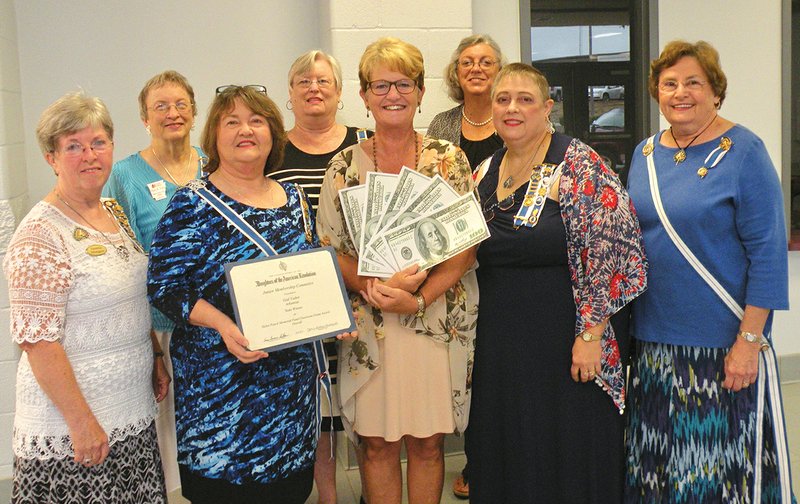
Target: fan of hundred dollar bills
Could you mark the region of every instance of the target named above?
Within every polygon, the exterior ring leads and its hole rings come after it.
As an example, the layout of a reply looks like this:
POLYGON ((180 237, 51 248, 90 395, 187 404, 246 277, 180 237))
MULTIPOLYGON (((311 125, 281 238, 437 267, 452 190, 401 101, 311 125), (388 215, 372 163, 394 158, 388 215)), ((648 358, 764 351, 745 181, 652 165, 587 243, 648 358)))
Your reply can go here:
POLYGON ((339 195, 348 232, 359 253, 358 275, 387 278, 413 264, 418 264, 421 270, 430 268, 489 238, 489 233, 479 204, 472 193, 460 197, 439 174, 430 178, 404 166, 398 175, 368 171, 365 184, 340 190, 339 195))

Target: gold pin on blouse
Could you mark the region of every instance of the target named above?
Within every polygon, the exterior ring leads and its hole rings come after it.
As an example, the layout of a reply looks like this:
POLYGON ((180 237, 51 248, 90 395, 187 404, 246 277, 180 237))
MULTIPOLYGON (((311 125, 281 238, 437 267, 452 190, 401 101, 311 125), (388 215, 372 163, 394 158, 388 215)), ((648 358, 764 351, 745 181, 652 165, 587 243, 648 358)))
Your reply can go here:
POLYGON ((650 155, 653 152, 654 148, 652 144, 647 144, 642 148, 642 152, 645 157, 650 155))
POLYGON ((87 247, 85 251, 90 256, 95 257, 104 255, 107 251, 106 247, 100 244, 94 244, 87 247))
POLYGON ((720 141, 720 148, 725 151, 728 151, 732 145, 732 140, 728 137, 723 136, 720 141))
POLYGON ((697 171, 698 176, 702 179, 703 178, 707 175, 708 171, 708 170, 705 166, 701 166, 697 171))
POLYGON ((75 227, 74 231, 73 232, 73 237, 76 241, 80 241, 89 237, 89 236, 88 232, 84 229, 80 227, 75 227))

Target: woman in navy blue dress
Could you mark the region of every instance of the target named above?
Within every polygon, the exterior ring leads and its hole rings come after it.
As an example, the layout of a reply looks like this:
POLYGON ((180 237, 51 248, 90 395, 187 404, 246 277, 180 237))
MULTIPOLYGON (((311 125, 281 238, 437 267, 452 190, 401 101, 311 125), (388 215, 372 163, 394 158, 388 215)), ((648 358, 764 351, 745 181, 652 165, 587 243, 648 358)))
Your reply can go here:
POLYGON ((256 229, 279 254, 317 247, 316 237, 305 231, 313 228, 312 216, 303 211, 305 196, 293 185, 277 183, 264 174, 280 164, 286 139, 280 113, 261 86, 227 86, 219 88, 203 132, 202 148, 209 155, 208 176, 177 191, 158 226, 150 252, 148 291, 152 303, 176 323, 170 347, 174 368, 178 456, 183 495, 194 503, 304 502, 312 488, 315 440, 315 387, 316 369, 310 343, 269 353, 247 350, 247 340, 235 323, 223 264, 262 256, 258 248, 194 192, 203 185, 256 229))

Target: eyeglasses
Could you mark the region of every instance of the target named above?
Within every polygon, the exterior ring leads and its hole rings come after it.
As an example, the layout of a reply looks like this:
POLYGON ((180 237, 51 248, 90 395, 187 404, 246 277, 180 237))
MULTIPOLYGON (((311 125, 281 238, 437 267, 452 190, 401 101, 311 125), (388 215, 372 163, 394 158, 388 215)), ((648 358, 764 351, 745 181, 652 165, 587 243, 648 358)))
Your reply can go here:
MULTIPOLYGON (((486 223, 492 221, 495 216, 495 209, 504 212, 509 210, 514 207, 515 203, 515 193, 511 193, 511 194, 502 200, 497 201, 493 204, 491 204, 488 208, 484 206, 483 213, 484 218, 486 223)), ((496 193, 492 196, 496 197, 496 193)))
MULTIPOLYGON (((665 80, 658 84, 658 89, 664 93, 672 93, 676 92, 681 84, 675 80, 665 80)), ((700 91, 707 82, 696 79, 690 79, 682 83, 683 87, 691 91, 700 91)))
POLYGON ((262 94, 267 95, 267 88, 262 85, 256 85, 253 84, 249 85, 241 85, 243 86, 235 85, 226 85, 220 86, 216 88, 216 95, 224 92, 242 89, 248 89, 253 90, 262 94))
POLYGON ((369 82, 368 87, 375 95, 380 96, 388 94, 393 85, 399 94, 410 94, 416 87, 416 82, 411 79, 401 79, 397 81, 376 80, 369 82))
POLYGON ((473 60, 469 59, 465 59, 458 61, 459 67, 465 70, 473 69, 473 66, 477 64, 482 70, 487 70, 494 66, 497 62, 489 58, 483 58, 478 61, 473 60))
POLYGON ((180 113, 186 112, 191 108, 191 104, 184 101, 181 101, 176 103, 158 102, 153 105, 150 109, 155 112, 161 114, 165 114, 173 107, 180 113))
POLYGON ((316 83, 319 88, 328 88, 333 85, 333 81, 325 78, 312 80, 305 78, 295 82, 293 86, 298 87, 304 89, 309 89, 312 85, 316 83))
POLYGON ((87 148, 92 150, 96 154, 101 154, 110 149, 114 142, 103 139, 98 139, 91 142, 89 146, 85 146, 77 141, 73 141, 64 146, 61 150, 64 156, 71 158, 79 158, 83 156, 87 148))

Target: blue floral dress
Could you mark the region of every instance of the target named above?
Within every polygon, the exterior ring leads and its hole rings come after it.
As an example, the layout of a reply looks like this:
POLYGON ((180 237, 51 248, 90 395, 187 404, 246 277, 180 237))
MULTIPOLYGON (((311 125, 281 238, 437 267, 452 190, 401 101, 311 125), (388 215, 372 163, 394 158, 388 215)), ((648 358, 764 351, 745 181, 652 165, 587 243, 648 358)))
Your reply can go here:
MULTIPOLYGON (((189 324, 188 317, 197 301, 204 299, 233 319, 234 315, 223 264, 260 257, 257 247, 191 190, 183 187, 173 197, 156 230, 151 248, 148 276, 148 293, 151 303, 177 323, 170 344, 174 373, 178 461, 182 473, 242 485, 249 483, 266 484, 282 480, 312 467, 314 462, 316 377, 312 346, 308 344, 273 352, 267 358, 245 365, 229 353, 217 331, 189 324)), ((232 200, 206 180, 207 187, 262 234, 279 254, 318 247, 317 240, 306 241, 300 200, 306 197, 290 184, 282 184, 289 201, 282 207, 271 209, 254 208, 232 200)))

